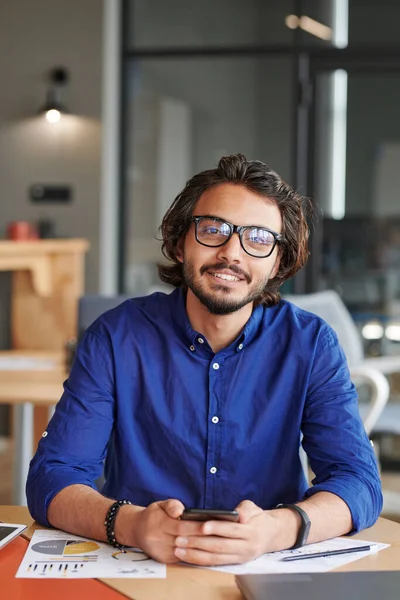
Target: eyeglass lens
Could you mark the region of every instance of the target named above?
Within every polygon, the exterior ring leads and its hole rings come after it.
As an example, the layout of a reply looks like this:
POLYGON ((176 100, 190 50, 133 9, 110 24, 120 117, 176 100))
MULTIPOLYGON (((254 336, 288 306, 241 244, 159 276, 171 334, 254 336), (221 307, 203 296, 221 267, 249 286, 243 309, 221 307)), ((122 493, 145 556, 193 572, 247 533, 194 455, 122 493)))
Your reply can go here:
MULTIPOLYGON (((265 228, 253 227, 245 228, 242 233, 242 243, 247 252, 256 256, 266 256, 271 252, 276 242, 274 234, 265 228)), ((199 241, 209 246, 219 246, 224 244, 231 235, 231 228, 229 224, 221 220, 203 218, 197 222, 197 236, 199 241)))

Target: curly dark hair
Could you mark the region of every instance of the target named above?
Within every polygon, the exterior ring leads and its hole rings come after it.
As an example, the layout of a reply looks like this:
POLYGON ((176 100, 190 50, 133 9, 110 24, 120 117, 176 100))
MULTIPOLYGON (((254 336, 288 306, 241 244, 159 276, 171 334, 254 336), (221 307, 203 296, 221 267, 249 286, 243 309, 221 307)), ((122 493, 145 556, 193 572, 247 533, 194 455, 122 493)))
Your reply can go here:
POLYGON ((269 280, 257 302, 266 306, 272 306, 278 303, 280 299, 279 287, 304 266, 309 256, 308 245, 309 229, 308 222, 314 215, 314 208, 310 199, 301 196, 283 181, 281 177, 266 164, 257 160, 247 160, 242 153, 221 158, 216 169, 207 170, 193 176, 186 184, 185 188, 175 199, 163 218, 160 228, 163 255, 173 264, 158 264, 158 272, 161 280, 176 287, 186 287, 183 274, 183 264, 177 259, 178 245, 190 228, 193 211, 198 200, 205 191, 220 184, 229 183, 243 186, 254 193, 275 202, 281 212, 283 240, 279 244, 280 265, 275 277, 269 280))

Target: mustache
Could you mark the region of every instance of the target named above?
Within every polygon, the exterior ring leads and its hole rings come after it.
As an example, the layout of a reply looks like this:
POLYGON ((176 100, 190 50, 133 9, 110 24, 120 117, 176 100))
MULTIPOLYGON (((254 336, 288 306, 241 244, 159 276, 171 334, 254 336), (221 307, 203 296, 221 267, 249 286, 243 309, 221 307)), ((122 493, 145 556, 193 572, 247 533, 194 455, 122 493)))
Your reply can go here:
POLYGON ((223 263, 219 262, 219 263, 203 265, 200 269, 200 274, 203 275, 206 271, 211 270, 215 271, 222 270, 230 270, 234 274, 244 278, 248 282, 246 283, 251 283, 251 278, 249 274, 235 264, 223 263))

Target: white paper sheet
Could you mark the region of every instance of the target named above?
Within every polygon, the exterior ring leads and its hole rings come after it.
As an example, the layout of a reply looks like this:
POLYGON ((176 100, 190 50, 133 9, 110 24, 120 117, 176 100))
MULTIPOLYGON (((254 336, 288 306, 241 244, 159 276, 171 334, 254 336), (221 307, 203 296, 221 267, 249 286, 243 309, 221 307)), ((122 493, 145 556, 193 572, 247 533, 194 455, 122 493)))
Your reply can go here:
POLYGON ((390 544, 374 543, 357 539, 339 537, 326 541, 308 545, 298 549, 265 554, 253 561, 239 565, 232 565, 221 567, 212 567, 212 569, 236 574, 257 573, 299 573, 326 572, 364 557, 388 547, 390 544), (282 558, 292 555, 303 555, 309 553, 320 552, 357 547, 363 545, 370 545, 372 550, 323 557, 287 562, 282 561, 282 558))
POLYGON ((17 578, 37 578, 41 579, 56 578, 64 579, 93 578, 166 578, 166 566, 151 559, 146 555, 136 549, 129 549, 124 553, 109 545, 82 537, 73 535, 57 530, 36 530, 34 534, 16 575, 17 578))

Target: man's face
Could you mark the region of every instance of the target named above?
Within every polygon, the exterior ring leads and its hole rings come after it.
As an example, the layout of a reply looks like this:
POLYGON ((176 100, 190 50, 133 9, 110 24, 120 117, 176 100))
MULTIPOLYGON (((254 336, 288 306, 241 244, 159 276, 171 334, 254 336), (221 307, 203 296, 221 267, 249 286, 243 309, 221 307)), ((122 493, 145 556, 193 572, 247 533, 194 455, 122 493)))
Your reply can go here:
MULTIPOLYGON (((235 312, 258 298, 267 284, 268 280, 274 277, 279 267, 278 244, 268 258, 258 258, 248 255, 242 248, 238 234, 234 233, 227 243, 219 247, 206 247, 197 242, 195 236, 195 226, 193 222, 183 242, 181 251, 178 257, 183 264, 185 282, 188 287, 188 293, 193 293, 211 313, 220 315, 235 312)), ((269 228, 277 233, 281 232, 281 216, 277 205, 239 185, 229 184, 222 184, 208 190, 200 197, 193 211, 193 216, 212 215, 239 226, 254 225, 269 228)))

